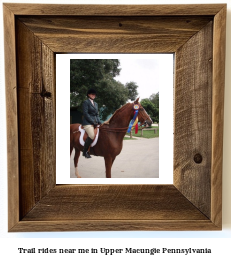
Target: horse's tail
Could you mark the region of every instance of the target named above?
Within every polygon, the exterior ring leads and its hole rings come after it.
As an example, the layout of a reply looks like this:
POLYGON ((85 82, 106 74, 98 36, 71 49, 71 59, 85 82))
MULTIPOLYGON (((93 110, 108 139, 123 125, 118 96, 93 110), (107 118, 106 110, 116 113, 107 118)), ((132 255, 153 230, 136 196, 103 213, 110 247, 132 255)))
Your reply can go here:
POLYGON ((74 147, 74 139, 75 141, 74 137, 74 134, 79 131, 78 130, 80 124, 71 124, 70 127, 70 157, 74 147))

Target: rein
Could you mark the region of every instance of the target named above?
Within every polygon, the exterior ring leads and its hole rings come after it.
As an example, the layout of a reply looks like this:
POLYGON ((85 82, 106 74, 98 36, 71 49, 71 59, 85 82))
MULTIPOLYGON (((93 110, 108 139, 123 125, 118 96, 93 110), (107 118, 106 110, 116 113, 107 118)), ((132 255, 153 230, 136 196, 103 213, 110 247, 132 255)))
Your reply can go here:
POLYGON ((126 132, 130 132, 132 126, 135 120, 135 119, 138 115, 139 109, 140 111, 140 106, 138 105, 134 105, 133 108, 135 112, 134 116, 131 122, 128 127, 118 128, 104 128, 100 127, 102 128, 99 127, 99 129, 103 131, 114 132, 118 132, 122 133, 126 132))
POLYGON ((120 133, 124 132, 122 133, 127 132, 128 128, 129 127, 117 128, 107 128, 99 127, 100 131, 116 132, 122 132, 120 133))
MULTIPOLYGON (((133 123, 132 124, 130 123, 128 127, 118 128, 111 128, 105 124, 100 125, 102 126, 97 127, 100 131, 111 132, 126 133, 128 130, 129 132, 130 126, 131 128, 133 124, 136 117, 137 117, 138 114, 138 110, 139 112, 140 110, 143 117, 142 107, 135 105, 134 110, 136 112, 137 112, 136 114, 135 112, 133 119, 132 120, 133 123)), ((122 112, 126 107, 126 105, 125 105, 120 112, 122 112)), ((78 130, 76 131, 72 132, 75 133, 79 132, 79 130, 78 130)), ((112 119, 115 114, 114 114, 111 119, 112 119)), ((118 110, 115 112, 118 113, 118 110)))

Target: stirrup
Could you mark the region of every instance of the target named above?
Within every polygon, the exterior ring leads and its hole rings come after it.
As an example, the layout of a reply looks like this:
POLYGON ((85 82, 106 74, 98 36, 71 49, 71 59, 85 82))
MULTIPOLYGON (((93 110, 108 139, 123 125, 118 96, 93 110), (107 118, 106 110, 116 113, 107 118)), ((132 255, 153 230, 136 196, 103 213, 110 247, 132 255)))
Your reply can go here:
POLYGON ((84 152, 83 150, 82 156, 84 156, 86 158, 91 158, 91 157, 88 151, 84 152))
POLYGON ((85 158, 92 158, 89 153, 88 150, 85 154, 85 158))

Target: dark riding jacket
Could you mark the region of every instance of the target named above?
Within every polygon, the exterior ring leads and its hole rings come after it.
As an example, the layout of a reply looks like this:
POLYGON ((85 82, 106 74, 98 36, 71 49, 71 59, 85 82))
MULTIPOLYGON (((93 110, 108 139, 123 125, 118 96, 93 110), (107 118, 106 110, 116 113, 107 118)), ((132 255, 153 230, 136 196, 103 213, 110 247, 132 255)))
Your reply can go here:
POLYGON ((101 122, 99 118, 98 108, 98 104, 97 103, 93 101, 94 102, 94 106, 89 99, 88 99, 84 101, 83 106, 83 121, 82 125, 94 125, 101 124, 101 122))

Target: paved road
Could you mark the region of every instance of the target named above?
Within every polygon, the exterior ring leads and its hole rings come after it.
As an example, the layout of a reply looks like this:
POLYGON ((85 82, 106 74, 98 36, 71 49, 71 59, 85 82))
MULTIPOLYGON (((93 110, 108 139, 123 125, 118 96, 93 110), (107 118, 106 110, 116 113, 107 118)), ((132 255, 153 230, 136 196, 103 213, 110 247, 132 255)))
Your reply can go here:
MULTIPOLYGON (((112 178, 159 178, 159 138, 146 139, 144 138, 138 138, 135 140, 123 140, 123 148, 120 154, 116 158, 112 167, 112 178)), ((90 159, 85 159, 81 154, 78 165, 78 169, 79 173, 82 178, 105 178, 105 166, 103 157, 98 157, 94 156, 90 159)), ((73 152, 71 156, 70 167, 70 177, 76 179, 73 159, 74 155, 73 152)))

